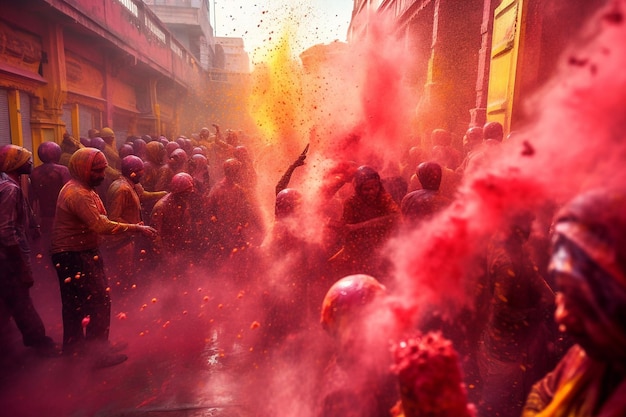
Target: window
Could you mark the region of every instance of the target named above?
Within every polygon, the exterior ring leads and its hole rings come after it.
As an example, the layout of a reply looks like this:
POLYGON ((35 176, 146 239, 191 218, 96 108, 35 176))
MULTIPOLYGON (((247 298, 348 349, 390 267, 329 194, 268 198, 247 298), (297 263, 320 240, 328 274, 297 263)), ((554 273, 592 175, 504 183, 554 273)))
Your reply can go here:
POLYGON ((88 137, 88 130, 94 128, 99 129, 100 124, 100 114, 99 110, 81 105, 79 103, 79 116, 80 136, 84 137, 88 137))
POLYGON ((21 91, 19 92, 20 102, 20 114, 22 126, 23 142, 22 146, 28 149, 32 150, 33 148, 32 138, 31 121, 30 100, 30 96, 26 93, 21 91))
POLYGON ((70 135, 75 137, 74 133, 72 130, 72 106, 68 104, 67 104, 63 106, 63 112, 61 116, 61 120, 65 123, 65 131, 70 135))
MULTIPOLYGON (((12 144, 11 132, 10 111, 17 112, 15 108, 11 109, 12 106, 9 105, 9 91, 5 89, 0 89, 0 145, 8 144, 12 144)), ((28 149, 32 149, 32 133, 31 126, 30 97, 27 93, 20 91, 16 93, 19 95, 19 104, 20 110, 19 115, 22 128, 22 146, 28 149)))

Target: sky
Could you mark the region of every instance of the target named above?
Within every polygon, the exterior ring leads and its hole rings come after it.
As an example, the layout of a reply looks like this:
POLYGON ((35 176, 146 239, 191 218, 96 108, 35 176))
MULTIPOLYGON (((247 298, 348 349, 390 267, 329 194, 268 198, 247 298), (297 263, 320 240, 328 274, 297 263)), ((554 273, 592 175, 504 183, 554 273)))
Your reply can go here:
POLYGON ((311 46, 321 43, 329 43, 335 40, 345 41, 353 6, 353 0, 311 0, 307 1, 285 0, 212 0, 211 5, 212 23, 217 36, 240 37, 244 38, 244 45, 253 62, 264 61, 264 52, 270 49, 284 33, 289 33, 293 52, 297 55, 311 46))

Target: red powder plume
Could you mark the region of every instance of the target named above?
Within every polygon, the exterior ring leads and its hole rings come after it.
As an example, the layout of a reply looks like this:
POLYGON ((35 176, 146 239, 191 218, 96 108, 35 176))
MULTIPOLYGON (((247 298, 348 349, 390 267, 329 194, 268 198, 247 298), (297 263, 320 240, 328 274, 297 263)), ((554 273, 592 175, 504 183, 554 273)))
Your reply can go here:
POLYGON ((626 24, 613 16, 624 14, 626 2, 619 0, 614 2, 591 23, 585 37, 585 43, 565 52, 559 73, 544 89, 528 102, 529 118, 534 121, 525 129, 516 133, 515 138, 505 142, 484 166, 466 175, 455 203, 431 222, 397 240, 392 246, 397 269, 398 286, 403 288, 409 311, 426 303, 453 309, 472 304, 473 279, 480 274, 480 259, 486 243, 493 235, 507 226, 513 214, 527 209, 537 214, 543 206, 561 204, 578 193, 598 185, 625 184, 626 171, 623 167, 626 160, 626 119, 623 112, 623 100, 626 95, 626 74, 622 69, 626 63, 626 24))

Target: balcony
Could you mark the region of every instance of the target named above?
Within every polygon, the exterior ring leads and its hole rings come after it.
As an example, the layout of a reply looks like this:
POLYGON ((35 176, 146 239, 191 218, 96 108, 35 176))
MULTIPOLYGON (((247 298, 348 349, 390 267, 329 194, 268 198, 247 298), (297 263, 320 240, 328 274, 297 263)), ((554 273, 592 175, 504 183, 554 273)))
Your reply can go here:
POLYGON ((145 65, 167 77, 173 79, 187 88, 197 84, 206 75, 201 69, 192 53, 181 43, 174 38, 167 27, 147 5, 140 0, 43 0, 48 4, 63 14, 74 20, 75 24, 94 33, 128 54, 136 61, 145 65))

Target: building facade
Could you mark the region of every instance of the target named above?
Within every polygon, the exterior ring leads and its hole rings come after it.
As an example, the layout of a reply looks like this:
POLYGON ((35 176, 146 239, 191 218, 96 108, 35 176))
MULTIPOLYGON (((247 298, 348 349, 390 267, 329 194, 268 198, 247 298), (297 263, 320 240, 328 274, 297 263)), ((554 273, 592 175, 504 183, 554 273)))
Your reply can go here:
POLYGON ((223 55, 223 64, 222 69, 228 72, 235 73, 250 73, 250 61, 248 53, 244 50, 244 42, 242 38, 230 37, 216 37, 215 40, 216 46, 219 46, 223 55))
POLYGON ((406 69, 407 78, 421 100, 415 115, 422 137, 428 137, 433 128, 445 128, 461 137, 469 126, 483 124, 488 120, 501 121, 507 132, 522 127, 526 120, 526 112, 522 103, 550 77, 563 50, 587 17, 604 4, 606 0, 591 0, 582 2, 530 0, 355 0, 348 36, 349 42, 358 42, 366 36, 369 24, 383 14, 394 16, 396 37, 415 58, 415 65, 406 69))
POLYGON ((210 72, 203 69, 195 55, 173 35, 152 10, 140 0, 26 0, 20 1, 0 0, 0 144, 13 143, 35 150, 44 141, 60 142, 66 132, 77 138, 87 135, 89 129, 107 126, 114 130, 120 144, 130 135, 164 135, 169 138, 182 134, 188 135, 214 122, 240 126, 246 122, 234 117, 232 98, 246 95, 247 79, 240 77, 221 77, 219 82, 213 81, 210 72))
POLYGON ((215 67, 215 43, 211 23, 211 13, 209 0, 143 0, 167 27, 175 38, 183 44, 194 56, 198 61, 203 69, 208 70, 215 67))

